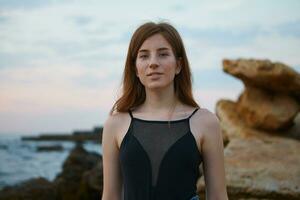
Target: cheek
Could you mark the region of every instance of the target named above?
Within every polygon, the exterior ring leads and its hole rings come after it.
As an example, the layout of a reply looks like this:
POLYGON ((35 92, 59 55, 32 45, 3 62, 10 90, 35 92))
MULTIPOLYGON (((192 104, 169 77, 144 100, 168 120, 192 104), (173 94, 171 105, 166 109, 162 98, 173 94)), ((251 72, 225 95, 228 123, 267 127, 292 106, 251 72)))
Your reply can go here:
POLYGON ((170 71, 177 69, 176 68, 177 63, 175 59, 170 57, 170 58, 165 60, 163 64, 165 64, 163 65, 167 67, 166 68, 170 71))
POLYGON ((145 69, 142 65, 137 64, 136 67, 136 71, 137 75, 142 76, 143 76, 145 69))
POLYGON ((145 63, 141 62, 142 61, 137 60, 135 66, 137 72, 139 72, 139 74, 142 74, 146 67, 145 68, 145 63))
POLYGON ((138 65, 136 67, 136 75, 139 77, 137 77, 143 85, 144 83, 145 85, 145 78, 146 80, 145 73, 145 67, 138 65))
POLYGON ((176 63, 172 62, 173 63, 169 63, 169 65, 166 65, 168 66, 164 69, 168 72, 169 76, 174 76, 176 72, 176 63))

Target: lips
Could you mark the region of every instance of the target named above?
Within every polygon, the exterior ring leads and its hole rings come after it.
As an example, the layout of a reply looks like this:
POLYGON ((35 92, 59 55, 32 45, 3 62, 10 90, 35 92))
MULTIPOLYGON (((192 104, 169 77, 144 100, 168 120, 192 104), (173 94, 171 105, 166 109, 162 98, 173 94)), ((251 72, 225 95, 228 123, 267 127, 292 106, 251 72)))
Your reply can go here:
POLYGON ((148 76, 157 75, 161 75, 162 73, 157 72, 153 72, 146 75, 148 76))

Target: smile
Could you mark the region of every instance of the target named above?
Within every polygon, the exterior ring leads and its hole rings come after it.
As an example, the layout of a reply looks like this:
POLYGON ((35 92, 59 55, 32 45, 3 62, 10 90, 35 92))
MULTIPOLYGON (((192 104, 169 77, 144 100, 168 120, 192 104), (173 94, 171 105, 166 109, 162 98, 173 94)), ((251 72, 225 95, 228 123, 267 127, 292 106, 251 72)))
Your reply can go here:
POLYGON ((154 72, 155 73, 151 73, 146 76, 157 76, 162 75, 162 73, 154 72))

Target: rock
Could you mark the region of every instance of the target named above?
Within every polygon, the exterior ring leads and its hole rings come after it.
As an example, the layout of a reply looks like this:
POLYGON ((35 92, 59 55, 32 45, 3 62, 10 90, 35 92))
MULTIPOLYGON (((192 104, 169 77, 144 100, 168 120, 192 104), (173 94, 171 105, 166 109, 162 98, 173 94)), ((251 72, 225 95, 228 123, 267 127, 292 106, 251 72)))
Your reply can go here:
POLYGON ((57 186, 58 193, 63 200, 78 200, 76 199, 84 200, 81 198, 79 198, 79 190, 81 182, 84 172, 88 171, 94 168, 95 165, 101 161, 101 156, 96 153, 90 153, 85 150, 82 146, 78 145, 71 151, 69 157, 65 161, 63 165, 63 171, 56 177, 54 182, 57 186))
MULTIPOLYGON (((216 109, 216 113, 220 120, 222 131, 226 132, 230 141, 224 151, 225 165, 226 181, 228 194, 230 200, 241 199, 289 199, 293 200, 300 199, 300 156, 300 144, 299 140, 283 137, 264 131, 249 128, 241 118, 238 112, 236 103, 226 100, 220 100, 217 104, 216 109)), ((198 191, 203 197, 204 189, 204 181, 203 177, 198 182, 198 191)))
POLYGON ((280 136, 283 136, 288 137, 300 140, 300 113, 297 113, 299 114, 295 117, 294 121, 294 125, 290 128, 287 130, 283 131, 283 134, 285 134, 280 136))
POLYGON ((57 193, 56 193, 54 184, 43 178, 34 178, 14 186, 10 186, 3 188, 0 192, 0 200, 55 200, 58 198, 57 193))
POLYGON ((290 94, 300 99, 300 74, 298 73, 290 67, 282 63, 276 62, 272 63, 272 62, 268 60, 264 60, 244 59, 233 60, 223 59, 223 71, 232 75, 242 80, 246 85, 250 85, 255 86, 259 88, 263 88, 267 90, 271 90, 276 92, 280 92, 290 94))
POLYGON ((228 191, 231 196, 260 198, 275 199, 300 199, 300 167, 300 159, 299 155, 300 147, 300 142, 291 139, 281 138, 277 136, 259 138, 258 134, 257 137, 245 138, 236 138, 231 140, 225 150, 225 164, 226 178, 228 186, 228 191))
POLYGON ((78 142, 76 141, 83 142, 88 141, 101 142, 102 131, 100 134, 99 132, 95 133, 88 133, 84 134, 81 132, 75 133, 77 134, 72 134, 60 133, 58 134, 44 133, 38 136, 23 136, 20 138, 24 141, 69 141, 78 142))
POLYGON ((103 168, 102 161, 98 163, 92 170, 85 172, 82 178, 79 191, 79 195, 80 199, 94 200, 98 200, 101 195, 102 195, 103 187, 103 168))
POLYGON ((240 96, 238 100, 237 110, 240 114, 249 127, 267 130, 280 130, 289 128, 293 125, 293 121, 300 109, 299 103, 293 98, 288 95, 280 93, 276 93, 250 86, 247 86, 244 91, 240 96))
POLYGON ((50 146, 37 146, 36 150, 39 152, 50 151, 63 151, 63 146, 61 145, 50 145, 52 146, 48 145, 50 146))
POLYGON ((72 133, 73 134, 65 133, 42 133, 41 135, 37 136, 25 136, 21 137, 22 140, 37 141, 67 141, 80 142, 91 141, 98 142, 102 143, 102 135, 103 127, 101 126, 97 126, 92 130, 77 130, 72 133))
POLYGON ((248 126, 241 115, 237 110, 237 103, 234 102, 229 100, 220 100, 217 102, 216 109, 216 113, 220 120, 221 127, 223 134, 227 135, 229 139, 229 142, 232 138, 239 137, 252 137, 252 134, 248 134, 251 133, 249 132, 257 134, 264 133, 264 135, 272 135, 279 136, 285 138, 290 138, 295 139, 300 141, 300 113, 295 117, 293 126, 286 130, 277 131, 257 130, 248 126))
POLYGON ((0 191, 0 200, 49 200, 97 200, 102 196, 103 179, 102 158, 99 154, 92 152, 87 152, 82 146, 82 142, 77 142, 77 144, 63 164, 63 170, 55 179, 52 183, 43 178, 35 179, 27 181, 19 185, 7 187, 0 191))

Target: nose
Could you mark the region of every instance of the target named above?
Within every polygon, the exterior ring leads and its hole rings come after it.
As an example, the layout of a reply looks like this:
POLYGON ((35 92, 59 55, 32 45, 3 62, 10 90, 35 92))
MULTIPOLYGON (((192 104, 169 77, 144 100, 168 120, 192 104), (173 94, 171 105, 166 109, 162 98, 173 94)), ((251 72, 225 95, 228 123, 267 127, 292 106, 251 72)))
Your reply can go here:
POLYGON ((151 68, 155 68, 159 66, 159 63, 156 57, 157 56, 151 56, 151 58, 149 64, 150 69, 151 68))

